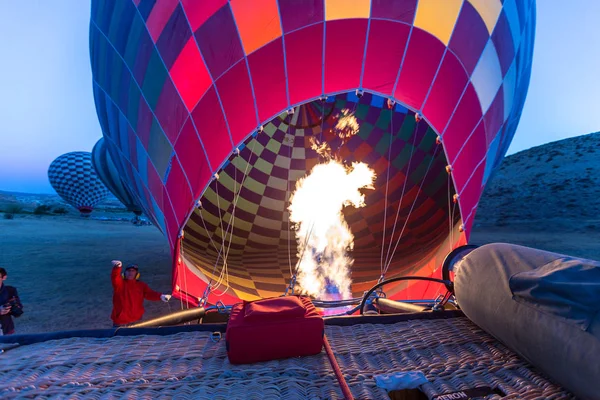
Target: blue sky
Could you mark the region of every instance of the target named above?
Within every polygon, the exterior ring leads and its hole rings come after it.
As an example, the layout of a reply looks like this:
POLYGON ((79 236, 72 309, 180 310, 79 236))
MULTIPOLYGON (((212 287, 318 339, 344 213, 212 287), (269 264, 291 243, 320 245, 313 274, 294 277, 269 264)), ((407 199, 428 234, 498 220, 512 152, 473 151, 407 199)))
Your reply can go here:
MULTIPOLYGON (((47 168, 54 158, 69 151, 90 151, 101 134, 93 102, 88 43, 89 15, 90 9, 89 0, 53 0, 3 1, 0 5, 0 122, 0 190, 47 193, 53 192, 47 180, 47 168)), ((600 130, 600 30, 597 25, 597 19, 600 14, 600 0, 537 0, 537 28, 532 77, 520 124, 508 154, 548 142, 600 130)))

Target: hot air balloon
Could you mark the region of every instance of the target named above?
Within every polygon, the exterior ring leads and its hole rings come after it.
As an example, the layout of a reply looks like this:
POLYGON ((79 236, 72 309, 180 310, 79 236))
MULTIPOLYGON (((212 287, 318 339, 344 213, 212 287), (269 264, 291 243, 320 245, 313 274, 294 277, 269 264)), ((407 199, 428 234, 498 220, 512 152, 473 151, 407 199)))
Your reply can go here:
MULTIPOLYGON (((92 0, 90 40, 95 102, 104 136, 115 144, 117 172, 136 194, 145 213, 166 236, 173 254, 173 289, 178 296, 193 304, 206 299, 254 299, 282 294, 294 279, 301 240, 289 218, 289 202, 297 181, 322 161, 314 147, 315 141, 333 150, 345 163, 364 162, 377 173, 372 189, 363 191, 365 207, 343 209, 344 217, 354 237, 351 295, 358 296, 385 277, 408 275, 439 276, 443 258, 453 249, 468 242, 483 187, 506 153, 518 123, 529 83, 535 28, 535 6, 532 0, 268 0, 164 1, 92 0), (336 126, 345 115, 355 117, 358 133, 345 137, 336 134, 336 126)), ((404 282, 387 289, 388 296, 407 298, 433 298, 441 290, 436 284, 404 282)))
POLYGON ((50 183, 56 192, 69 204, 79 210, 82 216, 89 216, 92 211, 94 206, 106 198, 109 193, 107 189, 100 180, 96 174, 92 165, 91 157, 91 153, 85 152, 71 152, 62 155, 55 159, 50 165, 48 172, 48 176, 50 183))
POLYGON ((101 138, 96 144, 93 149, 91 158, 92 164, 97 175, 102 182, 109 190, 129 211, 134 213, 137 221, 142 213, 141 209, 137 204, 131 191, 123 181, 119 175, 116 167, 108 151, 104 138, 101 138))

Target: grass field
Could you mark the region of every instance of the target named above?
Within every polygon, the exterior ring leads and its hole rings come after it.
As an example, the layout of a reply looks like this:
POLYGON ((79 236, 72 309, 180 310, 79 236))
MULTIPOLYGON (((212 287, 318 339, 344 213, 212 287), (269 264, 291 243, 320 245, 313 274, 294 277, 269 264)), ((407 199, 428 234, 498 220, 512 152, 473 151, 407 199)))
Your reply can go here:
MULTIPOLYGON (((25 307, 25 314, 16 321, 17 333, 30 333, 77 329, 107 328, 111 326, 112 290, 109 277, 112 259, 121 259, 125 265, 134 262, 139 264, 143 280, 157 291, 170 292, 171 270, 171 260, 167 242, 154 226, 136 227, 129 223, 93 220, 70 216, 19 216, 12 220, 0 219, 0 266, 4 266, 9 272, 8 284, 17 287, 25 307)), ((471 241, 477 244, 493 242, 506 242, 524 245, 571 255, 600 260, 600 232, 590 228, 593 224, 570 223, 563 221, 546 221, 501 227, 476 227, 471 241)), ((146 319, 179 309, 180 302, 173 300, 167 304, 160 302, 146 302, 146 319)))

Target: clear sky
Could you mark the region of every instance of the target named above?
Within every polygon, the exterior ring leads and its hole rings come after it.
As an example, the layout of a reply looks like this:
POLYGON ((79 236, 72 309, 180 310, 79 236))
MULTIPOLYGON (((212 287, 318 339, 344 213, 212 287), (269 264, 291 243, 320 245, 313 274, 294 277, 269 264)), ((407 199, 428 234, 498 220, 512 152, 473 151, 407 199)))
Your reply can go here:
MULTIPOLYGON (((1 0, 0 5, 0 133, 0 190, 47 193, 53 193, 47 179, 47 168, 54 158, 69 151, 90 151, 101 134, 93 102, 88 38, 90 3, 84 0, 1 0)), ((600 130, 600 30, 597 25, 600 14, 600 0, 537 0, 537 29, 531 82, 520 125, 508 154, 548 142, 600 130)))

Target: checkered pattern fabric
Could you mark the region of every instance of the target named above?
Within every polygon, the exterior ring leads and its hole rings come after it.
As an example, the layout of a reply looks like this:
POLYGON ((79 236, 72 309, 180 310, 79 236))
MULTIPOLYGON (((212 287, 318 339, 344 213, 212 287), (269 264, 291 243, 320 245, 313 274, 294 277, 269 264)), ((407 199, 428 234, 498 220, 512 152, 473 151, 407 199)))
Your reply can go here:
POLYGON ((100 180, 97 175, 92 165, 91 158, 91 153, 85 152, 71 152, 62 155, 53 161, 50 166, 48 172, 48 177, 51 184, 55 191, 68 203, 77 209, 83 212, 90 212, 96 204, 100 202, 109 194, 108 190, 100 180))
MULTIPOLYGON (((322 160, 310 146, 310 138, 325 140, 348 165, 356 161, 367 162, 376 172, 375 190, 366 190, 366 207, 358 209, 348 207, 343 211, 355 238, 353 274, 356 294, 360 293, 364 285, 379 279, 384 234, 386 239, 383 252, 387 255, 390 243, 400 243, 392 259, 388 277, 411 270, 429 275, 428 265, 422 261, 434 254, 449 235, 448 176, 445 170, 446 159, 433 131, 424 121, 417 123, 413 112, 397 106, 393 111, 386 107, 381 97, 365 94, 361 99, 349 94, 335 96, 298 107, 292 115, 284 113, 265 126, 263 132, 249 139, 242 145, 239 154, 231 157, 201 198, 201 208, 194 211, 185 228, 184 253, 187 259, 199 268, 204 276, 216 281, 223 267, 223 256, 226 252, 230 286, 240 298, 268 297, 281 294, 289 283, 290 271, 296 264, 296 236, 289 224, 289 199, 297 181, 322 160), (360 126, 359 132, 345 144, 333 133, 333 129, 343 109, 353 111, 360 126)), ((458 223, 460 217, 456 211, 452 227, 458 223)))
MULTIPOLYGON (((520 117, 529 82, 535 30, 535 0, 358 0, 354 1, 242 0, 92 0, 90 46, 95 101, 104 136, 108 139, 118 173, 131 188, 137 203, 167 238, 175 250, 178 236, 214 174, 223 169, 234 150, 246 143, 259 126, 266 126, 285 110, 307 104, 325 96, 335 96, 359 90, 393 100, 420 115, 440 138, 448 164, 452 165, 451 182, 459 196, 457 207, 468 239, 482 189, 508 149, 520 117)), ((381 149, 368 141, 346 151, 366 156, 381 149)), ((303 109, 309 130, 317 105, 303 109)), ((205 290, 201 286, 188 289, 196 296, 205 290)), ((295 163, 308 165, 311 161, 287 157, 295 163)), ((174 285, 183 285, 176 270, 174 285)))

